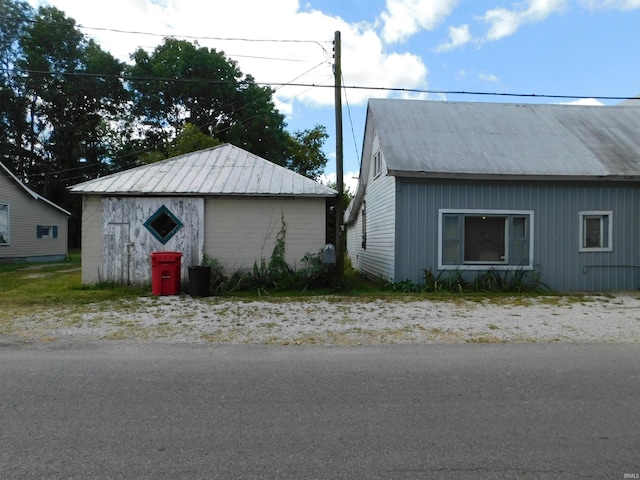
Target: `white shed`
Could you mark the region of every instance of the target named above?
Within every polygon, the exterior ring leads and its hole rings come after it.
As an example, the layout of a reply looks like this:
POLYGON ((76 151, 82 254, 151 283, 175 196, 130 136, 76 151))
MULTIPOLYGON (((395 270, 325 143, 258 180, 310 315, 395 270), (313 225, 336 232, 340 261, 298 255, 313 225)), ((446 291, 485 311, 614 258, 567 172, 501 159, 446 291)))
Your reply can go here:
POLYGON ((181 279, 186 282, 188 265, 201 265, 205 256, 218 261, 227 273, 253 268, 254 262, 270 258, 278 234, 286 223, 286 259, 291 266, 298 266, 305 253, 316 253, 324 246, 326 235, 326 201, 336 196, 336 191, 230 144, 224 144, 71 186, 70 191, 82 195, 82 282, 89 283, 108 281, 126 284, 143 285, 151 283, 150 253, 161 251, 182 252, 181 279))

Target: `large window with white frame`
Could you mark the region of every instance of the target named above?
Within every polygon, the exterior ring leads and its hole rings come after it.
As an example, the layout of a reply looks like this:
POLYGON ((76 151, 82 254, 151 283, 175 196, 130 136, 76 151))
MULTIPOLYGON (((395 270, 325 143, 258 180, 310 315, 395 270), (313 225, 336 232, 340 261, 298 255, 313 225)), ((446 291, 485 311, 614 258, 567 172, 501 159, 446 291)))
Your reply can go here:
POLYGON ((0 203, 0 246, 6 245, 10 245, 10 226, 9 219, 10 221, 9 210, 9 205, 5 203, 0 203))
POLYGON ((579 244, 580 246, 579 251, 584 252, 612 251, 612 234, 613 230, 612 211, 581 211, 579 214, 579 244))
POLYGON ((533 211, 479 210, 466 210, 440 209, 439 214, 439 269, 485 269, 490 268, 503 269, 518 268, 531 269, 533 265, 533 211))

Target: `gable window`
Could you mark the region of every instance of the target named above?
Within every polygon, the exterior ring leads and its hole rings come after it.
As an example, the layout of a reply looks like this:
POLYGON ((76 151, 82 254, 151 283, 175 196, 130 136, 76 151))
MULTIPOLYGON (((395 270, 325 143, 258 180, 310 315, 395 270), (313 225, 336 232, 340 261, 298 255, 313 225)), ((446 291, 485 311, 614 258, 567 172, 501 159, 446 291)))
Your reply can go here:
POLYGON ((612 211, 584 211, 579 213, 580 225, 579 224, 580 243, 580 247, 579 251, 583 252, 596 251, 612 251, 612 211))
POLYGON ((0 203, 0 246, 5 245, 9 245, 10 243, 9 213, 9 205, 5 203, 0 203))
POLYGON ((58 237, 58 226, 53 226, 37 225, 36 231, 36 235, 38 239, 52 239, 58 237))
POLYGON ((151 234, 164 245, 183 227, 182 222, 165 206, 163 205, 143 224, 151 234))
POLYGON ((441 209, 439 213, 439 269, 453 269, 457 268, 472 269, 494 268, 505 269, 517 267, 532 268, 532 251, 533 211, 459 210, 441 209))
POLYGON ((381 151, 379 150, 374 154, 373 158, 374 174, 374 178, 378 176, 382 173, 382 160, 381 151))

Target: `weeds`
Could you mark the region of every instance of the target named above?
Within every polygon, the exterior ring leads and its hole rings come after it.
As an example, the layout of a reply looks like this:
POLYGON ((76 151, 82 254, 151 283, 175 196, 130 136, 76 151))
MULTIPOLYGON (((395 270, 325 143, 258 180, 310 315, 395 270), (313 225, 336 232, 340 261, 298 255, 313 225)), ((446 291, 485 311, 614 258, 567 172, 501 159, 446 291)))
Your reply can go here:
POLYGON ((461 268, 450 271, 442 270, 435 276, 430 267, 423 275, 424 280, 422 284, 417 284, 408 279, 400 282, 386 282, 385 287, 390 291, 406 293, 438 293, 442 292, 455 293, 475 292, 516 293, 550 291, 549 287, 541 281, 539 272, 518 268, 511 270, 500 271, 493 269, 477 272, 474 278, 468 280, 461 268))
POLYGON ((325 288, 333 287, 334 267, 323 263, 322 251, 313 254, 308 252, 301 260, 305 266, 301 269, 297 270, 289 266, 286 260, 286 232, 287 226, 283 217, 281 221, 281 228, 277 235, 274 248, 268 260, 264 257, 254 263, 253 268, 249 271, 238 269, 226 277, 223 273, 223 269, 219 262, 215 259, 205 256, 204 264, 211 266, 211 292, 218 295, 244 291, 255 291, 259 296, 266 295, 273 291, 284 291, 297 290, 305 293, 308 289, 325 288))

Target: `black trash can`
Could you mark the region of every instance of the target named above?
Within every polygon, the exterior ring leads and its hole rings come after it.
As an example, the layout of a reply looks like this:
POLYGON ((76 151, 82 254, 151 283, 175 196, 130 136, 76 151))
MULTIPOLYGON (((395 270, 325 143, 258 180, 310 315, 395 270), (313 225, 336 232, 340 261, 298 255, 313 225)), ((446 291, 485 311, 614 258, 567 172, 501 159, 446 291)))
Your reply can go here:
POLYGON ((189 282, 189 293, 191 297, 204 297, 210 295, 210 288, 211 266, 188 266, 189 282))

